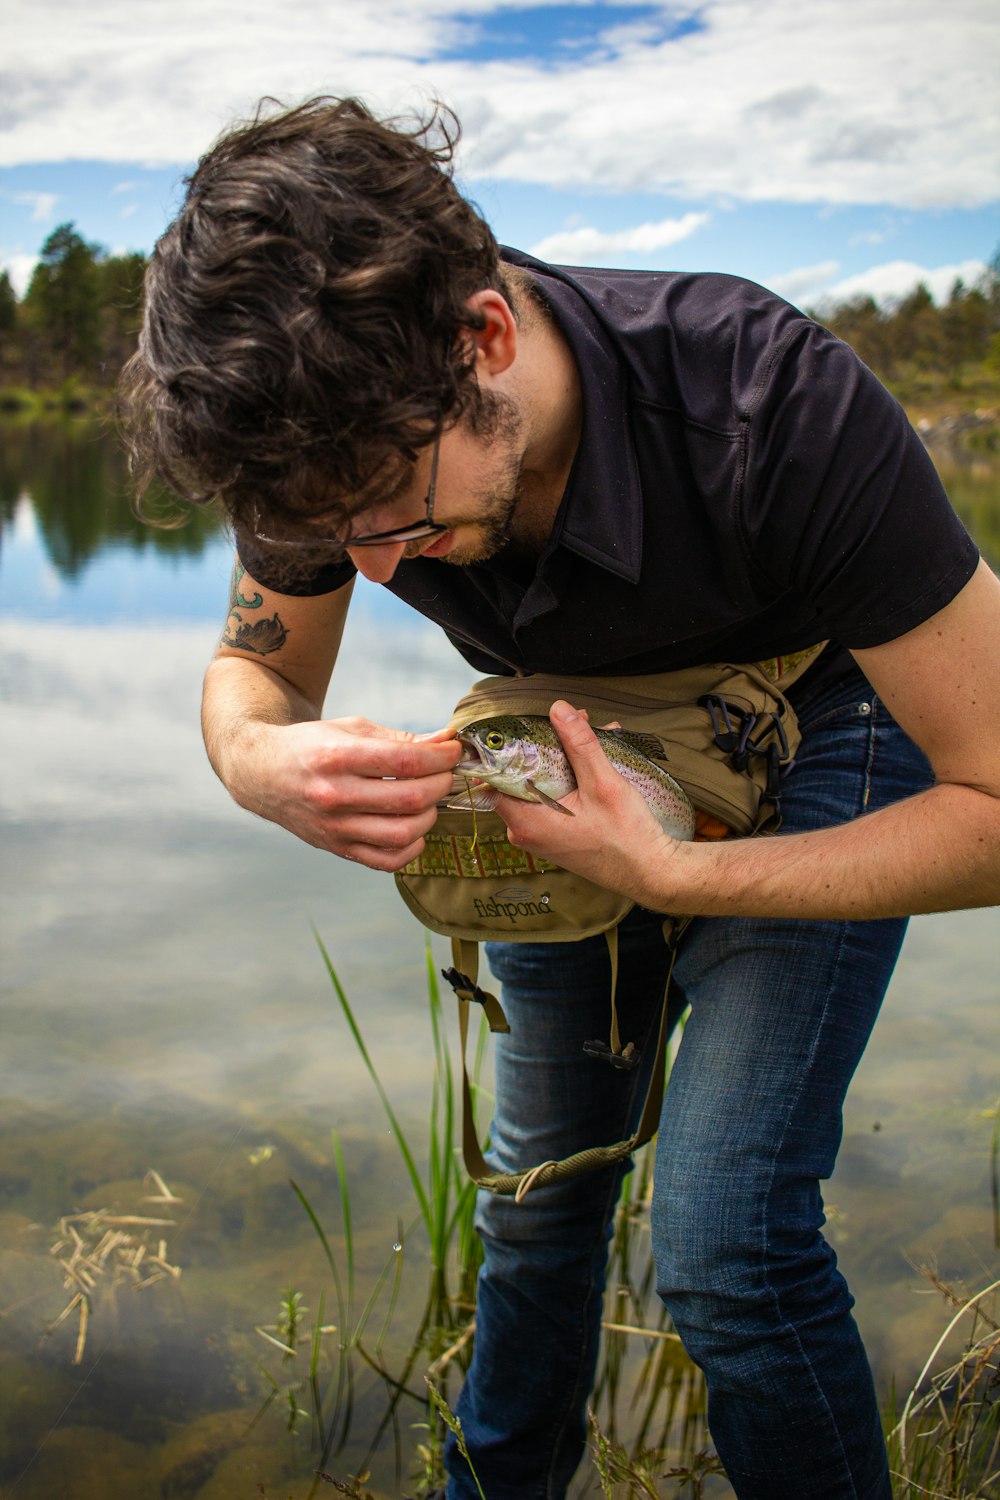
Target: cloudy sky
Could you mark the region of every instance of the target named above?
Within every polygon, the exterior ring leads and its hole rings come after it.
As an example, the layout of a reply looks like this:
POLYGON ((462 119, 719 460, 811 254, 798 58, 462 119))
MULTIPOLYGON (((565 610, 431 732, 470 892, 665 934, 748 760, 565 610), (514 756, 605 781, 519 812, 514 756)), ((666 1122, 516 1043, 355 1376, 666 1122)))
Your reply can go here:
POLYGON ((804 306, 869 290, 882 299, 900 294, 922 278, 943 297, 957 274, 972 280, 1000 245, 1000 8, 989 0, 791 0, 708 0, 704 3, 521 3, 517 0, 92 0, 6 0, 0 80, 0 261, 23 288, 42 242, 57 224, 71 219, 84 236, 113 250, 149 249, 176 206, 184 173, 224 126, 268 94, 290 104, 319 92, 359 94, 381 112, 421 109, 434 97, 454 107, 465 126, 459 178, 503 240, 557 262, 725 270, 759 279, 804 306))

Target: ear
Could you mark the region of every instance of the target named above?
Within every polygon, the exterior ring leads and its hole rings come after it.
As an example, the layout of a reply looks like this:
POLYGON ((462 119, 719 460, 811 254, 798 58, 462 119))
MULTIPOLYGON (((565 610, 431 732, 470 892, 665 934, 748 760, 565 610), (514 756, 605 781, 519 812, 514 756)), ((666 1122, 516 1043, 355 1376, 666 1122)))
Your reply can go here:
POLYGON ((509 303, 499 291, 487 287, 468 298, 466 305, 486 321, 481 330, 471 330, 468 336, 474 341, 476 352, 476 372, 478 377, 500 375, 514 364, 517 353, 517 323, 509 303))

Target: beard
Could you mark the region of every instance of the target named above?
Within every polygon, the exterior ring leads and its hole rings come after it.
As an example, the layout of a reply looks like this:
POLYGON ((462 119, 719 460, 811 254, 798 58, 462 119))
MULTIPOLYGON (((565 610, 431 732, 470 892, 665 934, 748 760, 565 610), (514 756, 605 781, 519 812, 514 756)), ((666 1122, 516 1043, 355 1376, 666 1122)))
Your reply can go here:
MULTIPOLYGON (((468 429, 489 448, 494 471, 488 487, 472 492, 467 513, 448 524, 453 529, 466 529, 474 534, 457 542, 441 561, 459 566, 485 561, 505 548, 511 542, 517 509, 521 498, 522 455, 519 441, 524 422, 517 402, 505 393, 483 391, 475 408, 466 418, 468 429)), ((417 541, 403 557, 417 556, 424 544, 417 541)))
POLYGON ((495 483, 487 493, 478 496, 477 517, 474 525, 475 535, 467 541, 458 542, 443 560, 459 566, 484 561, 502 551, 511 540, 514 521, 520 498, 521 459, 512 453, 509 462, 499 482, 495 483))

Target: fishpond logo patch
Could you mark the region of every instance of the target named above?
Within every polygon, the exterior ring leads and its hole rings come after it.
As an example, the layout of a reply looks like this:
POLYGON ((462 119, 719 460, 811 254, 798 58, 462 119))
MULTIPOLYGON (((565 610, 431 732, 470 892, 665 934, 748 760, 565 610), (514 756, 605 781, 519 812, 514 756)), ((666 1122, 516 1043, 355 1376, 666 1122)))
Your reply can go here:
POLYGON ((485 899, 477 898, 473 901, 473 909, 480 918, 495 919, 503 916, 515 927, 519 921, 535 918, 550 918, 555 915, 550 904, 550 896, 546 890, 535 898, 530 887, 509 885, 498 889, 485 899))

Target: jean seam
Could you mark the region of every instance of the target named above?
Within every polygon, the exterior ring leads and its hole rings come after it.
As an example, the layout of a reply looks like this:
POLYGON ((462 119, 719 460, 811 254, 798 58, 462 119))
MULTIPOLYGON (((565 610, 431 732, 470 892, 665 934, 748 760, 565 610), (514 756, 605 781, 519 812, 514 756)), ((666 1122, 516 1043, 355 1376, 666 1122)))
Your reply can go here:
POLYGON ((832 722, 842 719, 848 721, 865 717, 865 706, 872 700, 855 698, 847 702, 828 709, 813 719, 799 719, 799 728, 803 738, 832 722))
MULTIPOLYGON (((850 1470, 850 1461, 845 1450, 841 1433, 823 1388, 816 1375, 808 1354, 803 1345, 796 1326, 785 1314, 780 1293, 771 1283, 766 1252, 767 1207, 773 1191, 778 1162, 783 1153, 791 1119, 802 1096, 805 1084, 801 1081, 784 1117, 780 1141, 772 1158, 771 1172, 763 1202, 764 1210, 761 1217, 759 1250, 763 1280, 783 1326, 794 1339, 799 1350, 803 1368, 808 1370, 816 1393, 823 1404, 840 1453, 844 1473, 851 1486, 852 1497, 856 1500, 857 1492, 850 1470)), ((815 1028, 809 1055, 803 1074, 806 1079, 811 1074, 829 1012, 830 994, 828 984, 820 1022, 815 1028)), ((842 920, 838 925, 838 938, 836 956, 829 969, 834 973, 838 970, 846 948, 849 925, 842 920)))
POLYGON ((873 696, 871 706, 867 753, 864 776, 860 810, 863 812, 867 810, 871 791, 875 756, 877 724, 879 714, 879 710, 882 706, 879 699, 873 696))

